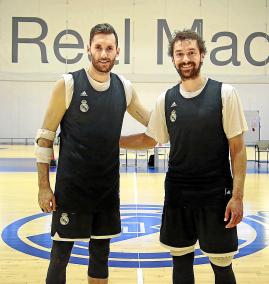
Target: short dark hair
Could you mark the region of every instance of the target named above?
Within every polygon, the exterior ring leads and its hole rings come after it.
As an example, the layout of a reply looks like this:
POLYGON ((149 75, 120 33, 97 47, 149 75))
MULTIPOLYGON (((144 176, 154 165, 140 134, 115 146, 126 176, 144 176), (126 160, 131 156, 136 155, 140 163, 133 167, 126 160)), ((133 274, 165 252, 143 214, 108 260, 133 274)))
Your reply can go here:
POLYGON ((173 57, 174 46, 175 42, 179 41, 188 40, 188 39, 192 40, 196 40, 197 42, 200 53, 206 54, 207 51, 205 46, 205 42, 199 34, 189 29, 185 29, 182 31, 175 31, 169 43, 168 51, 168 55, 171 57, 173 57))
POLYGON ((90 32, 90 45, 91 45, 93 38, 96 34, 102 33, 107 34, 114 34, 116 43, 116 47, 118 47, 118 37, 116 32, 112 25, 111 25, 107 23, 101 23, 103 24, 98 24, 93 27, 90 32))

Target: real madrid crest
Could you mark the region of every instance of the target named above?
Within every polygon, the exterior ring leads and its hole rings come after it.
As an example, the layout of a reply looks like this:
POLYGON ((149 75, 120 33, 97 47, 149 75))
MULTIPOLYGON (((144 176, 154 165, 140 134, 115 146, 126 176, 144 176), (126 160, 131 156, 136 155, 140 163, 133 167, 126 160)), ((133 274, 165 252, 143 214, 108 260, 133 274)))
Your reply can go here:
POLYGON ((67 225, 69 222, 69 218, 67 213, 62 213, 61 216, 60 221, 61 225, 67 225))
POLYGON ((81 103, 80 108, 81 112, 87 112, 89 109, 89 107, 87 103, 87 100, 82 100, 81 103))
POLYGON ((170 120, 171 122, 175 122, 176 120, 177 115, 176 114, 176 110, 173 110, 170 115, 170 120))

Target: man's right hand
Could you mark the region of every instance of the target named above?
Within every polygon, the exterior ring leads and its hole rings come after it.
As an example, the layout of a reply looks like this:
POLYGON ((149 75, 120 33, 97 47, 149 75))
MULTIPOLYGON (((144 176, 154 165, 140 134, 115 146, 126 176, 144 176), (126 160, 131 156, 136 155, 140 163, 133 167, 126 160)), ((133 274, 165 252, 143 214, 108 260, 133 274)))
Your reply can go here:
POLYGON ((56 211, 56 202, 55 197, 51 189, 52 188, 45 188, 41 189, 40 187, 38 195, 38 201, 39 205, 43 212, 48 213, 53 212, 51 211, 56 211))

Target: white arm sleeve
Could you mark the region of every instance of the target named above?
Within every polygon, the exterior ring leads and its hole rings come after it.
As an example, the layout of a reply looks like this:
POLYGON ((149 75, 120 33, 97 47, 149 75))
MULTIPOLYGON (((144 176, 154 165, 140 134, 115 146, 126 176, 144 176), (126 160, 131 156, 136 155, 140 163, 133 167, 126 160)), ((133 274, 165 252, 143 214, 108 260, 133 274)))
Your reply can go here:
POLYGON ((145 134, 150 137, 154 139, 156 141, 163 144, 168 142, 169 140, 169 136, 166 123, 165 112, 165 96, 166 92, 163 92, 158 98, 155 107, 152 112, 151 115, 147 130, 145 134))
POLYGON ((66 109, 68 109, 70 105, 72 99, 74 88, 74 83, 73 76, 70 74, 63 74, 63 76, 62 76, 65 82, 65 97, 66 109))
POLYGON ((126 106, 128 107, 130 103, 132 98, 133 88, 132 83, 124 77, 122 75, 118 75, 118 76, 122 82, 124 87, 126 99, 126 106))
POLYGON ((223 118, 223 126, 225 134, 228 139, 232 138, 249 130, 247 124, 243 110, 240 98, 235 88, 230 85, 226 84, 222 84, 222 98, 223 108, 222 112, 223 118))

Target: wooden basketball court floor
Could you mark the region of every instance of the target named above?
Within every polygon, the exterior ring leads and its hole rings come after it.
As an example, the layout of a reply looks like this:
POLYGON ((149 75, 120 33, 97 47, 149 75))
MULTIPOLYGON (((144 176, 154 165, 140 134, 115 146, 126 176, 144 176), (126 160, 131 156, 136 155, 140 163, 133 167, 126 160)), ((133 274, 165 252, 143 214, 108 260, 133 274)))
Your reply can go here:
MULTIPOLYGON (((41 212, 37 203, 37 177, 33 155, 33 146, 7 145, 0 145, 0 284, 29 284, 44 283, 48 262, 50 247, 49 233, 50 229, 50 215, 41 212)), ((160 284, 171 283, 171 261, 168 253, 158 242, 163 193, 164 168, 158 172, 148 169, 146 162, 143 158, 138 161, 138 166, 136 170, 133 165, 121 165, 121 190, 122 236, 114 241, 111 246, 110 267, 110 283, 114 284, 118 283, 131 284, 139 283, 152 284, 160 284)), ((234 260, 233 264, 237 279, 237 283, 246 284, 269 284, 269 175, 268 164, 262 162, 259 167, 253 161, 249 161, 245 190, 245 207, 244 220, 238 227, 240 246, 238 257, 234 260)), ((67 283, 86 283, 87 259, 86 244, 78 243, 75 247, 67 271, 67 283)), ((206 284, 214 283, 213 274, 206 258, 202 256, 197 245, 195 261, 195 269, 196 283, 206 284)), ((248 160, 254 160, 254 148, 248 148, 248 160)), ((55 180, 55 171, 51 175, 52 185, 55 180)))

